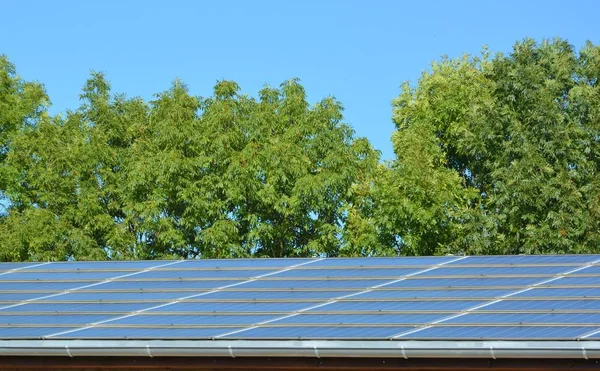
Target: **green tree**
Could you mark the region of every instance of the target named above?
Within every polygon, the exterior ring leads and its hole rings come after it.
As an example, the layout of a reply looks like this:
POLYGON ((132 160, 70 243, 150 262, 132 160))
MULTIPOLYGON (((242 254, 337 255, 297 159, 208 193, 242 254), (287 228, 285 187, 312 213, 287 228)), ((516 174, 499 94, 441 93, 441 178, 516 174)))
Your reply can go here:
POLYGON ((0 253, 3 259, 38 260, 131 258, 129 234, 123 209, 125 202, 124 183, 128 154, 127 149, 133 141, 131 127, 144 120, 147 114, 147 106, 138 99, 128 100, 121 96, 110 98, 109 85, 101 74, 94 74, 86 84, 82 96, 82 106, 75 111, 68 112, 65 118, 44 116, 36 125, 26 127, 16 132, 6 160, 5 172, 10 180, 5 190, 11 201, 9 213, 0 229, 0 253))
POLYGON ((311 107, 307 103, 304 89, 297 81, 291 80, 281 85, 280 89, 264 88, 255 99, 240 94, 236 83, 221 80, 215 87, 214 96, 203 99, 190 96, 185 86, 178 82, 168 91, 157 96, 150 113, 151 122, 146 136, 135 144, 136 178, 145 180, 136 185, 136 201, 147 213, 142 220, 151 225, 153 245, 149 247, 153 256, 172 255, 189 257, 306 256, 321 254, 335 256, 339 254, 343 231, 351 198, 350 190, 364 171, 365 164, 377 162, 378 155, 363 138, 354 139, 352 130, 342 122, 341 104, 329 97, 311 107))
MULTIPOLYGON (((16 69, 6 56, 0 54, 0 207, 5 203, 4 194, 6 188, 7 174, 3 169, 5 161, 12 144, 12 137, 20 130, 36 125, 41 116, 45 115, 45 109, 48 104, 48 98, 43 88, 40 84, 33 82, 24 82, 16 73, 16 69)), ((0 209, 0 215, 4 210, 0 209)))
POLYGON ((11 202, 9 213, 0 226, 0 258, 4 260, 123 259, 147 259, 171 257, 309 256, 314 255, 366 254, 361 250, 339 250, 351 234, 343 232, 357 198, 353 189, 366 178, 379 155, 364 138, 354 138, 352 129, 342 122, 342 105, 333 98, 327 98, 312 106, 308 104, 303 87, 295 79, 285 83, 278 89, 264 88, 256 99, 239 94, 239 88, 234 82, 222 81, 215 86, 214 95, 208 98, 193 97, 181 82, 175 82, 171 89, 158 95, 149 103, 112 94, 108 83, 102 74, 94 73, 84 86, 81 106, 62 117, 44 116, 38 124, 17 130, 6 158, 7 193, 11 202))
POLYGON ((599 219, 598 210, 598 154, 600 92, 598 82, 600 71, 600 48, 589 43, 577 54, 565 40, 544 41, 540 45, 528 39, 516 44, 511 54, 490 57, 485 50, 481 58, 444 59, 423 75, 415 88, 405 85, 402 94, 394 103, 394 120, 398 130, 393 136, 397 159, 391 167, 390 176, 395 180, 381 185, 382 195, 380 217, 399 237, 408 253, 454 252, 481 253, 568 253, 597 252, 599 219), (387 209, 383 205, 394 200, 399 204, 387 209))

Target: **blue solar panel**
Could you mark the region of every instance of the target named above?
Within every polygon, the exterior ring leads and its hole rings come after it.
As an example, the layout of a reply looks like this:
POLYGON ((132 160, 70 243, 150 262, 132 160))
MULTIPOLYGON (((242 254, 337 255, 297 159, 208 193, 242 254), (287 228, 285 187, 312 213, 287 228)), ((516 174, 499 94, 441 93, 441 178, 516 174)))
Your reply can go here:
POLYGON ((481 298, 492 299, 514 292, 514 289, 476 289, 432 290, 416 290, 385 290, 371 291, 355 296, 356 299, 392 299, 423 298, 436 298, 440 299, 445 298, 481 298))
POLYGON ((600 265, 593 265, 595 266, 590 266, 580 270, 574 273, 575 275, 579 275, 596 274, 596 275, 600 274, 600 265))
POLYGON ((560 278, 544 284, 542 286, 546 287, 561 286, 579 286, 583 285, 594 286, 600 287, 600 276, 580 277, 565 276, 560 278))
POLYGON ((482 324, 511 324, 515 325, 538 324, 568 324, 591 325, 600 325, 600 313, 510 313, 470 313, 445 321, 445 323, 452 324, 469 324, 473 325, 482 324))
MULTIPOLYGON (((204 299, 219 300, 298 300, 325 300, 350 294, 353 292, 343 291, 292 291, 219 291, 203 296, 204 299)), ((246 287, 246 285, 243 285, 239 288, 246 287)))
POLYGON ((600 328, 600 266, 586 266, 600 259, 600 255, 563 255, 565 256, 425 257, 307 259, 256 259, 122 262, 85 262, 0 264, 0 339, 38 338, 64 332, 57 339, 207 339, 227 334, 226 339, 387 339, 395 335, 410 332, 403 339, 572 339, 600 328))
POLYGON ((81 280, 90 281, 100 281, 106 279, 113 278, 127 274, 127 272, 104 271, 86 272, 77 271, 69 272, 49 272, 27 271, 18 271, 0 277, 2 281, 48 281, 63 280, 76 281, 81 280))
POLYGON ((37 292, 42 291, 47 291, 58 292, 90 284, 94 282, 49 282, 45 281, 33 282, 20 282, 0 281, 0 291, 10 291, 14 292, 35 291, 37 292))
POLYGON ((353 289, 362 289, 391 282, 387 279, 359 280, 361 279, 347 280, 328 280, 324 279, 322 280, 260 280, 247 283, 242 286, 245 288, 260 289, 304 289, 309 288, 318 289, 340 289, 344 288, 353 289))
POLYGON ((17 262, 11 263, 0 263, 0 274, 4 275, 9 271, 17 269, 21 270, 27 267, 32 267, 41 266, 40 267, 41 269, 44 265, 40 266, 40 265, 40 263, 17 262))
POLYGON ((208 290, 237 283, 244 282, 239 280, 229 280, 225 281, 221 279, 214 280, 195 280, 155 281, 125 281, 121 280, 105 283, 94 288, 97 290, 155 290, 159 289, 172 290, 208 290))
POLYGON ((334 326, 340 324, 377 324, 381 325, 387 324, 391 325, 406 324, 419 324, 424 325, 436 320, 443 318, 444 314, 437 313, 433 314, 343 314, 310 314, 310 312, 306 312, 298 315, 288 317, 278 321, 277 324, 328 324, 334 326))
POLYGON ((427 266, 436 265, 449 262, 457 259, 457 257, 449 256, 441 256, 439 257, 408 257, 386 258, 334 258, 317 261, 309 265, 311 267, 365 267, 390 266, 427 266))
MULTIPOLYGON (((35 298, 46 295, 48 295, 49 294, 37 293, 12 292, 7 292, 9 293, 0 293, 0 302, 4 303, 9 302, 17 302, 25 300, 29 300, 35 298)), ((4 305, 0 304, 0 307, 4 305)))
POLYGON ((282 259, 209 259, 189 260, 175 266, 174 267, 185 269, 194 268, 231 268, 235 267, 242 268, 253 268, 262 267, 272 269, 281 269, 302 264, 316 261, 316 259, 296 258, 286 258, 282 259))
POLYGON ((471 287, 481 288, 482 287, 525 287, 542 281, 545 278, 535 277, 495 278, 420 278, 419 274, 408 279, 391 284, 385 287, 391 288, 398 287, 408 288, 406 287, 419 288, 439 287, 448 288, 471 287))
POLYGON ((433 339, 456 340, 485 339, 504 340, 521 339, 542 340, 567 339, 574 340, 578 337, 594 329, 593 327, 553 326, 471 326, 469 327, 465 326, 449 327, 435 326, 430 328, 400 337, 400 339, 433 339))
POLYGON ((554 275, 570 271, 575 267, 571 266, 535 266, 529 267, 514 266, 510 267, 441 267, 418 275, 421 276, 476 276, 499 275, 554 275))
POLYGON ((545 310, 549 311, 554 310, 600 310, 600 300, 504 300, 485 307, 486 310, 491 310, 522 311, 545 310))
POLYGON ((0 338, 5 339, 38 339, 42 338, 47 335, 58 332, 62 331, 66 331, 72 329, 71 327, 0 327, 0 338))
POLYGON ((378 311, 382 312, 387 311, 423 311, 427 310, 432 311, 460 311, 484 303, 484 301, 464 300, 459 301, 374 301, 366 301, 364 302, 356 301, 336 302, 325 307, 315 309, 315 311, 378 311))
POLYGON ((209 278, 217 279, 230 278, 242 278, 246 279, 275 272, 277 271, 264 269, 256 270, 235 270, 216 269, 212 270, 154 270, 141 273, 131 277, 132 280, 172 279, 184 278, 188 279, 209 278))
MULTIPOLYGON (((170 292, 147 292, 143 291, 127 292, 84 292, 74 291, 67 294, 52 297, 47 300, 58 301, 71 301, 94 302, 98 302, 102 301, 107 302, 114 302, 125 301, 129 302, 150 301, 170 301, 194 293, 170 292)), ((2 294, 0 294, 0 301, 2 297, 2 294)))
MULTIPOLYGON (((70 271, 81 270, 107 270, 138 271, 174 263, 173 267, 182 264, 176 261, 160 260, 155 260, 153 261, 80 261, 58 262, 54 262, 33 268, 33 269, 46 271, 51 270, 55 271, 66 270, 70 271)), ((128 271, 123 274, 129 273, 128 271)))
POLYGON ((600 287, 593 288, 589 288, 583 287, 581 288, 574 287, 570 288, 535 288, 514 295, 515 298, 520 297, 542 298, 555 297, 577 297, 581 298, 590 297, 600 297, 600 287))
POLYGON ((600 338, 600 327, 598 327, 583 335, 585 335, 589 334, 589 336, 586 336, 585 339, 592 340, 599 340, 600 338))
POLYGON ((19 325, 30 324, 43 325, 51 323, 57 325, 83 326, 87 324, 103 321, 115 317, 112 315, 79 315, 70 313, 69 315, 58 315, 54 314, 50 315, 42 315, 38 314, 34 315, 0 315, 0 324, 5 325, 19 325))
POLYGON ((239 325, 248 326, 272 319, 278 316, 274 314, 267 315, 261 314, 229 315, 220 314, 210 315, 200 315, 196 314, 192 315, 178 314, 179 315, 151 314, 153 312, 146 312, 139 315, 126 317, 110 322, 111 325, 153 326, 160 325, 171 326, 175 325, 179 326, 190 325, 212 325, 216 324, 227 325, 239 325))
POLYGON ((0 307, 0 311, 7 312, 31 313, 36 312, 48 312, 65 313, 74 312, 87 313, 110 312, 128 313, 150 307, 157 304, 149 303, 67 303, 45 303, 33 302, 14 307, 0 307))
POLYGON ((164 312, 213 312, 217 313, 236 312, 245 312, 249 313, 256 312, 288 312, 293 311, 310 306, 310 303, 278 302, 194 302, 183 302, 166 306, 151 310, 149 313, 164 312))
POLYGON ((388 338, 396 333, 410 330, 412 327, 393 327, 387 326, 383 327, 361 326, 351 327, 329 326, 314 327, 298 326, 292 327, 260 327, 239 333, 222 337, 225 339, 232 339, 236 338, 247 339, 257 338, 264 339, 293 338, 314 339, 335 339, 339 338, 352 339, 367 339, 388 338))
POLYGON ((495 265, 500 264, 504 265, 517 264, 580 264, 591 263, 600 259, 600 255, 521 255, 517 256, 471 256, 463 260, 451 263, 448 265, 461 265, 465 264, 474 265, 495 265))
POLYGON ((295 269, 280 273, 277 277, 325 277, 374 277, 399 278, 406 275, 417 272, 421 269, 417 268, 398 268, 376 269, 370 268, 342 269, 336 268, 338 269, 295 269))
MULTIPOLYGON (((118 328, 95 327, 87 329, 79 330, 74 332, 51 337, 58 339, 137 339, 209 339, 225 332, 236 330, 236 328, 229 328, 225 327, 219 328, 118 328)), ((52 333, 57 333, 57 330, 52 333)))

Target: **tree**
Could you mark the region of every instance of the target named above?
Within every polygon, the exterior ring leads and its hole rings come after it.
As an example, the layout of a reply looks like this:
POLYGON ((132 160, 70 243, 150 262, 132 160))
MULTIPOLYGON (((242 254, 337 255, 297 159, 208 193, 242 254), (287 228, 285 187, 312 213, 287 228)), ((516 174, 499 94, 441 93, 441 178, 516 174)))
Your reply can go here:
POLYGON ((110 98, 108 84, 102 75, 95 73, 85 86, 82 96, 82 105, 78 110, 67 113, 66 118, 44 116, 36 125, 23 128, 13 136, 12 148, 6 159, 5 172, 10 180, 5 191, 11 202, 10 211, 0 231, 0 251, 4 259, 39 260, 129 258, 135 257, 128 250, 130 243, 125 226, 124 203, 125 176, 128 154, 127 149, 133 140, 130 126, 134 126, 147 115, 147 106, 138 99, 128 100, 121 96, 110 98))
POLYGON ((219 257, 339 255, 352 202, 357 202, 352 190, 378 160, 378 154, 365 139, 354 139, 352 130, 342 122, 342 105, 328 97, 312 107, 307 103, 303 87, 295 80, 285 82, 280 89, 264 88, 256 99, 239 94, 239 87, 233 82, 219 81, 211 98, 192 97, 182 82, 175 82, 171 89, 158 95, 149 103, 112 94, 108 83, 102 74, 94 73, 84 86, 81 107, 62 118, 45 116, 37 125, 18 130, 6 160, 6 172, 10 180, 6 191, 11 201, 10 212, 0 227, 0 257, 4 260, 125 259, 147 259, 173 257, 219 257))
POLYGON ((402 206, 379 210, 381 219, 400 236, 403 245, 412 253, 451 252, 511 254, 520 253, 576 253, 597 251, 599 214, 598 209, 598 154, 600 91, 598 85, 600 70, 600 48, 589 43, 577 54, 567 42, 559 39, 538 44, 528 39, 515 45, 513 52, 507 56, 499 54, 491 58, 485 50, 482 58, 444 59, 421 77, 417 87, 404 86, 403 94, 394 102, 394 120, 398 129, 394 136, 397 158, 391 168, 390 176, 397 179, 390 184, 382 183, 383 205, 393 199, 388 196, 394 193, 402 206))
POLYGON ((358 181, 366 163, 377 162, 378 155, 364 139, 354 139, 352 130, 342 122, 341 104, 328 97, 312 107, 307 103, 303 87, 295 79, 282 84, 280 89, 264 88, 256 99, 239 94, 239 87, 234 82, 222 81, 216 84, 213 97, 201 99, 190 96, 185 86, 178 82, 168 91, 157 96, 150 113, 151 121, 146 137, 136 143, 135 151, 138 164, 135 171, 146 182, 137 184, 135 205, 149 205, 144 221, 152 225, 152 255, 171 254, 188 257, 308 256, 323 254, 333 256, 340 254, 341 237, 347 215, 345 211, 351 200, 349 190, 358 181))
MULTIPOLYGON (((0 54, 0 208, 5 203, 4 194, 7 180, 7 176, 3 169, 6 157, 11 148, 13 135, 17 132, 27 127, 35 126, 40 118, 45 114, 45 109, 48 103, 48 98, 43 88, 40 84, 33 82, 24 82, 16 73, 16 69, 6 56, 0 54)), ((0 214, 4 214, 2 209, 0 209, 0 214)))

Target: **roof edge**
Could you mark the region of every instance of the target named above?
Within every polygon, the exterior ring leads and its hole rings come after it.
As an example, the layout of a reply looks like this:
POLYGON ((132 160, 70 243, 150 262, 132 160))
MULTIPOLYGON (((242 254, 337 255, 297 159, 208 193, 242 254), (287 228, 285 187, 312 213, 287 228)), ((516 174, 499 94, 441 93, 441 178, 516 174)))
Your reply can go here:
POLYGON ((105 357, 291 357, 328 358, 403 358, 407 359, 420 358, 474 358, 501 359, 512 358, 593 359, 600 359, 600 341, 394 341, 344 340, 0 340, 0 356, 14 356, 105 357))

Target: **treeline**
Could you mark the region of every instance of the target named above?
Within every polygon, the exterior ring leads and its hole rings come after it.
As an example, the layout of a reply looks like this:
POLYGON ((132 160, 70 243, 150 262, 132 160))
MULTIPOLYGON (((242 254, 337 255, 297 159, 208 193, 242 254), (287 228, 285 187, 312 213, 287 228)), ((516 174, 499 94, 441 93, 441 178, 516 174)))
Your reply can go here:
POLYGON ((446 254, 598 253, 600 244, 600 46, 588 43, 577 52, 566 40, 535 42, 526 38, 507 55, 483 52, 481 56, 439 60, 412 86, 406 83, 393 103, 395 160, 382 164, 378 153, 365 138, 358 138, 343 120, 341 103, 329 97, 311 106, 299 81, 290 79, 278 88, 265 87, 254 97, 243 95, 233 81, 220 81, 209 98, 194 97, 179 80, 150 102, 113 93, 105 76, 94 72, 83 88, 80 106, 55 117, 47 113, 49 99, 40 83, 22 81, 6 57, 0 57, 0 198, 0 261, 20 260, 197 258, 311 256, 365 256, 446 254))

